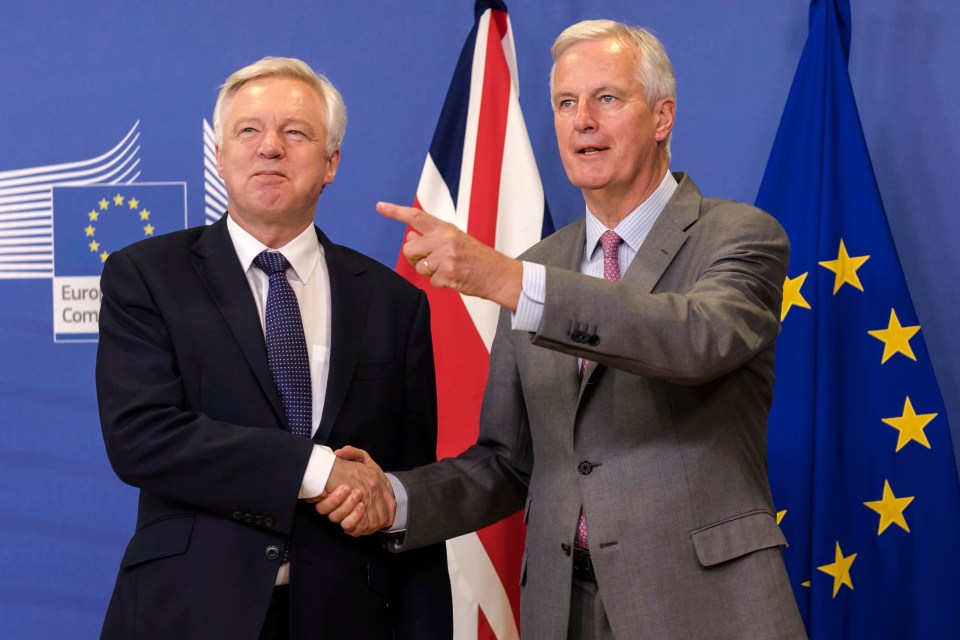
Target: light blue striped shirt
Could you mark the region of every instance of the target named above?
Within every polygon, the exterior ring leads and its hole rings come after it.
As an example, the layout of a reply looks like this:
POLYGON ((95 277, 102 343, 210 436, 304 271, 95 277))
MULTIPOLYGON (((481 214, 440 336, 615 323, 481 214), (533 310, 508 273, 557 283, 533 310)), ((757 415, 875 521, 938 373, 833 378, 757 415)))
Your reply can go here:
MULTIPOLYGON (((613 229, 623 240, 619 248, 618 257, 622 275, 626 271, 655 222, 678 187, 678 182, 668 170, 662 181, 655 191, 613 229)), ((523 261, 522 293, 517 310, 512 316, 512 330, 538 331, 543 313, 546 285, 546 271, 543 265, 523 261)), ((579 272, 598 278, 603 278, 603 253, 599 243, 600 236, 608 229, 587 208, 586 215, 586 242, 579 272)), ((407 523, 408 497, 405 487, 394 475, 386 473, 392 485, 397 503, 394 524, 388 531, 397 533, 405 530, 407 523)))
MULTIPOLYGON (((656 190, 613 229, 622 239, 618 253, 621 274, 625 273, 656 220, 678 187, 678 182, 668 170, 656 190)), ((542 319, 546 288, 546 270, 544 265, 523 261, 522 291, 517 310, 512 315, 512 330, 534 332, 538 330, 542 319)), ((579 270, 582 274, 603 278, 603 253, 599 243, 600 236, 609 229, 587 209, 586 214, 586 242, 579 270)))

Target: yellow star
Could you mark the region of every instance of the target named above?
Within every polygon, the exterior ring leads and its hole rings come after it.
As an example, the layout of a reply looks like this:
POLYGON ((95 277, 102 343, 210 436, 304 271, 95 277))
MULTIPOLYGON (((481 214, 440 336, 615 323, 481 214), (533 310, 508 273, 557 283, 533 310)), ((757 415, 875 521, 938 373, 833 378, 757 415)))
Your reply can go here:
POLYGON ((90 237, 94 236, 95 230, 95 229, 92 225, 88 225, 84 230, 86 236, 90 237))
POLYGON ((878 513, 880 517, 878 532, 878 536, 884 532, 891 524, 896 524, 901 527, 904 531, 910 532, 902 511, 914 500, 914 497, 909 497, 897 498, 893 493, 888 481, 885 480, 882 499, 878 501, 872 501, 864 502, 864 505, 878 513))
POLYGON ((908 341, 920 330, 920 325, 903 327, 900 323, 894 309, 892 308, 887 329, 868 331, 868 334, 885 343, 884 350, 881 362, 882 365, 891 357, 897 353, 901 353, 912 360, 917 361, 917 359, 908 341))
POLYGON ((105 262, 109 255, 109 253, 105 251, 104 251, 100 253, 100 256, 101 262, 105 262))
POLYGON ((835 273, 835 280, 833 293, 836 294, 843 284, 849 284, 862 291, 864 290, 857 274, 857 270, 869 259, 869 255, 865 256, 853 257, 849 256, 845 247, 843 240, 841 238, 838 256, 836 260, 825 261, 819 262, 820 265, 835 273))
POLYGON ((850 569, 857 555, 856 553, 846 557, 843 556, 839 542, 836 542, 835 561, 836 562, 818 567, 818 570, 834 577, 833 597, 835 598, 841 585, 845 585, 853 590, 852 580, 850 574, 850 569))
POLYGON ((88 246, 89 246, 91 252, 97 252, 99 248, 99 243, 95 240, 90 242, 88 246))
POLYGON ((804 273, 793 279, 787 277, 784 282, 781 318, 781 322, 785 319, 791 307, 796 306, 807 309, 812 309, 800 292, 808 273, 804 273))
POLYGON ((898 430, 899 434, 896 450, 898 453, 909 441, 916 441, 930 450, 931 446, 925 434, 925 427, 939 414, 935 413, 917 415, 913 407, 910 398, 906 397, 902 416, 897 417, 883 418, 882 422, 898 430))
POLYGON ((92 211, 88 212, 88 217, 90 221, 97 221, 100 213, 94 210, 90 210, 92 211))
POLYGON ((113 200, 114 204, 118 206, 122 205, 124 201, 124 197, 119 194, 118 194, 114 196, 113 200))
POLYGON ((787 510, 782 510, 777 512, 776 517, 776 521, 778 525, 781 523, 783 519, 787 512, 787 510))
POLYGON ((140 219, 143 220, 148 220, 150 215, 149 211, 145 209, 144 209, 140 211, 140 219))
POLYGON ((99 204, 99 208, 102 210, 106 210, 109 206, 109 202, 105 199, 101 199, 98 204, 99 204))
POLYGON ((155 229, 152 225, 148 224, 143 228, 145 233, 145 235, 153 235, 155 229))
POLYGON ((811 587, 811 582, 812 581, 808 580, 801 583, 801 586, 806 587, 811 587))
POLYGON ((132 198, 128 201, 128 205, 130 209, 135 210, 139 206, 139 202, 136 198, 132 198))

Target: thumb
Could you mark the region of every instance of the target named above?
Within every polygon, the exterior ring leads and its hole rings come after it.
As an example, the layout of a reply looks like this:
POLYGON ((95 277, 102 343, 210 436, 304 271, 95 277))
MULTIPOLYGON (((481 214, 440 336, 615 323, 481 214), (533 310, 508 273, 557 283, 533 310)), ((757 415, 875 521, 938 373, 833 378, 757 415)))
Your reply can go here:
POLYGON ((339 458, 355 462, 366 463, 371 457, 362 449, 348 445, 337 450, 333 453, 339 458))

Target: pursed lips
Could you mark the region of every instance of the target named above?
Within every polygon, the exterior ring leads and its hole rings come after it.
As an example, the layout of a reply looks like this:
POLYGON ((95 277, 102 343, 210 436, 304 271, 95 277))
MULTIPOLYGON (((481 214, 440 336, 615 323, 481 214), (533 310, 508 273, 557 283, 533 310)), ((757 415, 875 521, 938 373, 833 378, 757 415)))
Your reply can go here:
POLYGON ((262 170, 264 171, 259 171, 252 174, 253 178, 262 177, 269 178, 274 177, 283 178, 287 177, 282 172, 271 170, 262 170))

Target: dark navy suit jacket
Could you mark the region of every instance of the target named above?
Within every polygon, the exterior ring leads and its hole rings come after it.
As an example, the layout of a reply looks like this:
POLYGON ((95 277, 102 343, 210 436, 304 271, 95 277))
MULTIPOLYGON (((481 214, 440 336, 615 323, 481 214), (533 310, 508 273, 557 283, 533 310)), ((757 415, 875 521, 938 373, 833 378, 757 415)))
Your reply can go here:
POLYGON ((244 274, 229 237, 224 217, 217 224, 147 239, 112 254, 105 264, 96 377, 103 435, 109 459, 120 479, 140 489, 136 531, 123 558, 101 637, 105 638, 256 639, 270 600, 285 543, 292 541, 290 590, 292 637, 302 638, 449 638, 452 632, 450 587, 443 545, 403 555, 389 554, 377 537, 353 539, 297 498, 313 443, 364 447, 386 469, 407 469, 435 460, 436 428, 435 381, 427 299, 423 293, 374 260, 331 242, 317 229, 329 271, 332 306, 330 370, 321 424, 312 442, 286 432, 281 403, 271 379, 261 324, 244 274))

